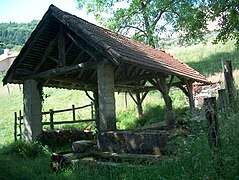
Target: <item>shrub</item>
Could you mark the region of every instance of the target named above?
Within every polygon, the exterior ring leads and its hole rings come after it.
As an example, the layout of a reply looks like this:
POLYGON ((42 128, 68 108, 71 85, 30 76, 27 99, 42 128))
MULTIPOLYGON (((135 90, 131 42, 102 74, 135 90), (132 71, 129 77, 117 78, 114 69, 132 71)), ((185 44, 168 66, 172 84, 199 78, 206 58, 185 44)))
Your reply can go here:
POLYGON ((38 142, 27 143, 23 141, 19 140, 11 144, 7 147, 3 148, 4 153, 8 154, 9 153, 14 153, 21 157, 28 159, 29 158, 35 158, 40 155, 43 156, 49 153, 49 152, 48 148, 43 146, 38 142))

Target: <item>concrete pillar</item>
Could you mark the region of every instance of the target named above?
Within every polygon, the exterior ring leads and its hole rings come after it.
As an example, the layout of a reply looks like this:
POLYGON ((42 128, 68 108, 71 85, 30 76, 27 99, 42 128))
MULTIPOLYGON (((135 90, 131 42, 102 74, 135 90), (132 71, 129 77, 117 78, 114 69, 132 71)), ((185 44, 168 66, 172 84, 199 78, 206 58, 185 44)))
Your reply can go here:
POLYGON ((42 108, 40 92, 38 86, 38 82, 34 80, 25 80, 23 84, 23 89, 24 97, 23 95, 24 109, 24 136, 26 141, 29 142, 35 141, 37 136, 41 134, 42 132, 42 113, 41 115, 42 108))
POLYGON ((114 87, 114 70, 112 66, 109 64, 103 63, 99 65, 98 65, 97 69, 98 83, 98 92, 99 112, 99 116, 100 120, 99 125, 99 131, 103 131, 114 130, 116 129, 116 119, 115 106, 114 87))

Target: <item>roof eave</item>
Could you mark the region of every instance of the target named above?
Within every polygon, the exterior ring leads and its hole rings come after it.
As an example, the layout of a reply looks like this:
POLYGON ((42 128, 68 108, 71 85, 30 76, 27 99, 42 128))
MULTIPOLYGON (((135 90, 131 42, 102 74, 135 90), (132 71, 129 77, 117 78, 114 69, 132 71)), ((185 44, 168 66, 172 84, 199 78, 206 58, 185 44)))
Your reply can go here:
POLYGON ((28 53, 29 49, 30 46, 34 43, 37 38, 37 36, 40 32, 39 31, 43 28, 46 23, 50 21, 51 11, 51 7, 55 5, 50 5, 49 9, 47 11, 44 15, 43 17, 34 30, 31 34, 30 36, 22 48, 20 52, 16 58, 13 63, 8 70, 6 75, 4 77, 2 81, 3 83, 3 85, 5 85, 9 83, 11 78, 12 77, 15 70, 18 64, 23 60, 25 55, 28 53))

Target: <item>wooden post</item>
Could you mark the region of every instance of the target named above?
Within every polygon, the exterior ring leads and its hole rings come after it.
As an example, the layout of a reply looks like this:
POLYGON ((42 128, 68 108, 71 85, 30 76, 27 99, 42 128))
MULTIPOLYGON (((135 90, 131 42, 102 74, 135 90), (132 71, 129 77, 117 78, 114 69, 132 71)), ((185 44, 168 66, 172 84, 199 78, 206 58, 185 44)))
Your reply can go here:
POLYGON ((190 108, 192 112, 195 108, 195 104, 193 96, 193 83, 191 81, 185 80, 186 85, 188 94, 190 108))
POLYGON ((75 105, 72 105, 73 116, 73 120, 75 123, 75 105))
POLYGON ((19 125, 20 135, 20 139, 22 139, 22 126, 21 128, 22 124, 22 114, 20 109, 19 111, 19 125))
POLYGON ((226 83, 226 86, 229 98, 229 102, 233 109, 235 109, 235 89, 233 81, 232 68, 231 61, 229 60, 227 60, 224 66, 224 75, 226 83))
POLYGON ((134 97, 132 93, 130 91, 129 94, 135 103, 136 103, 138 112, 138 118, 141 118, 143 115, 143 111, 142 104, 145 98, 148 93, 147 91, 143 93, 141 97, 139 92, 134 93, 136 94, 136 100, 134 97))
POLYGON ((173 128, 175 125, 175 121, 176 117, 174 109, 173 111, 172 101, 171 97, 169 95, 169 91, 171 87, 170 82, 169 86, 166 82, 166 77, 161 77, 160 80, 160 85, 162 90, 161 91, 163 98, 164 99, 166 108, 165 113, 165 117, 167 125, 169 128, 173 128))
POLYGON ((50 126, 51 130, 54 130, 54 118, 53 117, 54 113, 53 109, 49 109, 50 115, 50 126))
POLYGON ((94 104, 91 100, 91 119, 94 119, 94 104))
POLYGON ((219 131, 219 127, 217 115, 216 108, 216 97, 209 97, 211 98, 206 98, 204 99, 205 113, 206 119, 208 120, 209 128, 209 144, 210 146, 214 151, 219 148, 220 144, 219 131))
POLYGON ((158 81, 158 79, 152 79, 148 81, 157 88, 162 94, 163 98, 165 102, 166 109, 165 110, 165 118, 167 125, 169 128, 173 128, 175 125, 175 121, 176 117, 174 109, 173 111, 172 100, 170 96, 169 97, 169 92, 173 82, 174 76, 171 76, 170 82, 168 84, 166 81, 167 76, 162 76, 164 77, 160 77, 158 81))
POLYGON ((98 94, 98 90, 97 89, 93 91, 94 101, 95 116, 96 128, 99 132, 99 123, 100 119, 99 114, 99 105, 98 94))
POLYGON ((17 141, 17 112, 14 112, 14 140, 17 141))
POLYGON ((127 92, 125 92, 124 95, 124 105, 126 109, 127 107, 127 92))
POLYGON ((225 113, 227 109, 227 100, 226 93, 226 89, 221 89, 219 90, 218 91, 220 104, 221 112, 225 113))

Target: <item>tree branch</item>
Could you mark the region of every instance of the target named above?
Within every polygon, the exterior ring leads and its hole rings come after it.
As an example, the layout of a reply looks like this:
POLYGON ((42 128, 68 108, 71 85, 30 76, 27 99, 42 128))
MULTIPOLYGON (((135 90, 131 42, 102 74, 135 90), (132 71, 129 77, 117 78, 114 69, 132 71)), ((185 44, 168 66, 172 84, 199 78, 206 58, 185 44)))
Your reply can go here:
POLYGON ((147 35, 145 31, 138 27, 137 27, 130 25, 126 25, 124 26, 120 26, 119 31, 118 29, 118 33, 121 29, 127 28, 131 28, 136 29, 141 32, 145 34, 146 35, 147 35))
POLYGON ((156 15, 154 22, 152 23, 152 27, 155 27, 157 23, 161 18, 164 13, 166 12, 166 7, 163 11, 162 9, 158 15, 157 17, 156 15))

